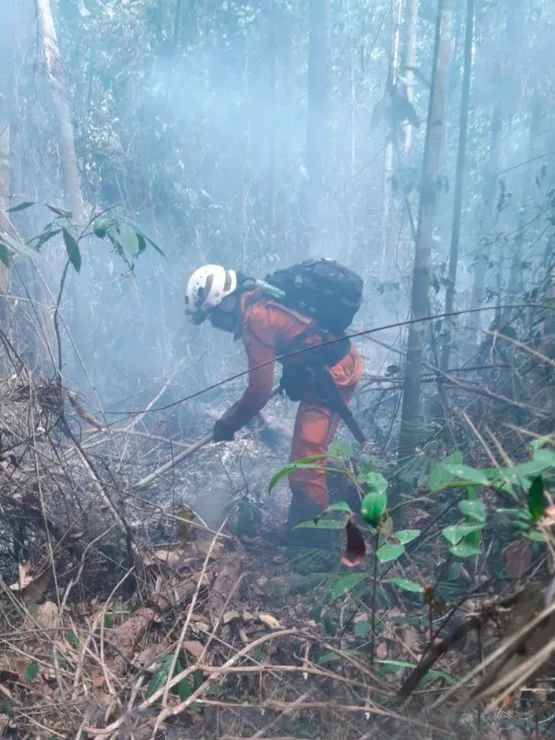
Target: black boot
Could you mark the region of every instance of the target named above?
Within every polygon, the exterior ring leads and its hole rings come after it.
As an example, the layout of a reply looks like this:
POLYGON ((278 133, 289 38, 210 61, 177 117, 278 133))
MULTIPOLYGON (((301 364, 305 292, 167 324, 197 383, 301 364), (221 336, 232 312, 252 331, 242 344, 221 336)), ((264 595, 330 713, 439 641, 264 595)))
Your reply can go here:
POLYGON ((331 549, 333 545, 332 530, 327 529, 316 526, 294 529, 299 524, 316 519, 325 508, 316 504, 303 494, 293 490, 286 527, 288 531, 287 542, 290 546, 327 550, 331 549))

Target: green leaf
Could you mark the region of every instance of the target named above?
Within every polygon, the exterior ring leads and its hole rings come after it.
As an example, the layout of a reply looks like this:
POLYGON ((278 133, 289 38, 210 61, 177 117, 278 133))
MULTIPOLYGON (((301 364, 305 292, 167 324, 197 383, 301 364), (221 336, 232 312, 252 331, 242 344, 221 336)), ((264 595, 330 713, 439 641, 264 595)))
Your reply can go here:
POLYGON ((485 522, 487 517, 487 510, 485 505, 482 501, 466 500, 461 500, 458 505, 459 509, 463 515, 471 519, 481 522, 485 522))
POLYGON ((424 593, 424 587, 420 584, 416 582, 402 578, 392 578, 390 582, 404 590, 415 593, 424 593))
POLYGON ((415 539, 421 534, 421 530, 417 529, 409 529, 405 530, 398 530, 395 534, 401 545, 405 545, 409 543, 415 539))
POLYGON ((13 213, 17 212, 22 211, 36 204, 35 203, 29 201, 25 201, 11 208, 7 209, 7 213, 13 213))
POLYGON ((106 614, 104 618, 104 628, 107 629, 111 629, 113 626, 113 621, 110 615, 106 614))
POLYGON ((0 261, 7 267, 11 266, 10 265, 9 260, 9 252, 7 248, 4 244, 0 243, 0 261))
POLYGON ((367 578, 367 573, 351 573, 339 579, 332 589, 331 596, 332 600, 334 600, 355 588, 367 578))
POLYGON ((545 465, 545 469, 551 468, 555 468, 555 450, 551 449, 539 449, 534 452, 533 458, 534 462, 537 462, 543 465, 545 465))
POLYGON ((453 480, 454 475, 446 471, 444 466, 451 464, 462 464, 462 453, 457 451, 448 456, 431 471, 428 478, 428 486, 431 491, 438 491, 453 480))
POLYGON ((354 635, 358 637, 365 637, 368 633, 370 629, 370 625, 368 621, 360 621, 354 623, 354 635))
POLYGON ((361 504, 361 514, 364 521, 374 527, 377 527, 386 509, 387 503, 387 496, 385 491, 373 491, 373 492, 366 494, 361 504))
POLYGON ((149 698, 165 686, 168 679, 170 665, 165 661, 163 661, 158 669, 156 670, 148 684, 146 690, 146 696, 149 698))
POLYGON ((544 488, 544 482, 542 476, 536 476, 533 480, 528 492, 527 500, 529 512, 533 521, 538 522, 543 518, 546 504, 544 488))
MULTIPOLYGON (((271 480, 269 486, 269 491, 270 493, 278 482, 295 470, 299 468, 304 469, 313 469, 322 470, 323 466, 314 465, 313 463, 318 461, 327 460, 328 455, 318 455, 316 456, 306 457, 289 464, 285 466, 274 475, 271 480)), ((339 470, 337 472, 345 473, 345 471, 339 470)), ((324 469, 330 469, 324 467, 324 469)))
POLYGON ((368 488, 370 493, 376 493, 385 495, 388 487, 388 482, 382 474, 369 471, 365 475, 362 481, 368 488))
POLYGON ((435 679, 441 679, 454 686, 458 681, 455 677, 443 671, 435 670, 430 670, 422 679, 419 683, 419 686, 422 686, 430 682, 435 679))
POLYGON ((389 544, 385 544, 380 547, 376 552, 376 556, 379 562, 383 564, 392 561, 396 560, 403 555, 405 551, 405 547, 403 545, 389 544))
POLYGON ((342 501, 328 507, 324 510, 323 514, 334 511, 341 511, 346 512, 351 514, 353 513, 349 505, 346 502, 342 501))
POLYGON ((61 227, 60 229, 48 230, 44 230, 38 237, 34 246, 35 249, 40 250, 38 249, 62 232, 61 227))
POLYGON ((415 663, 397 660, 384 659, 382 660, 376 660, 375 662, 388 667, 396 669, 415 668, 416 664, 415 663))
POLYGON ((453 545, 456 545, 465 536, 481 529, 485 526, 482 522, 475 524, 464 524, 452 525, 445 527, 442 531, 443 536, 453 545))
POLYGON ((69 211, 57 207, 46 203, 46 207, 58 216, 69 219, 72 217, 72 213, 69 211))
POLYGON ((74 631, 70 630, 69 629, 66 633, 66 638, 72 647, 77 648, 79 644, 79 640, 77 636, 74 631))
POLYGON ((533 440, 529 446, 532 450, 538 450, 546 444, 550 443, 553 439, 553 434, 548 434, 533 440))
POLYGON ((530 530, 528 531, 523 533, 525 537, 526 537, 531 540, 542 543, 545 542, 545 538, 543 532, 534 530, 530 530))
POLYGON ((330 637, 335 637, 337 633, 337 629, 334 621, 329 614, 325 614, 323 620, 323 625, 326 632, 330 637))
POLYGON ((316 520, 310 520, 300 523, 293 528, 292 530, 310 528, 314 528, 336 530, 345 530, 345 521, 341 520, 321 519, 317 518, 316 520))
POLYGON ((323 665, 327 663, 336 661, 341 659, 341 656, 334 652, 329 652, 321 656, 317 661, 318 665, 323 665))
POLYGON ((371 459, 366 459, 361 467, 358 475, 357 480, 362 483, 364 482, 367 475, 373 472, 373 463, 371 459))
POLYGON ((116 237, 121 246, 133 257, 138 256, 141 250, 138 236, 134 229, 125 222, 120 222, 114 230, 117 236, 116 237))
POLYGON ((68 257, 69 261, 77 272, 80 272, 82 262, 81 253, 77 242, 71 233, 65 228, 62 231, 68 257))
POLYGON ((329 445, 328 452, 328 456, 334 458, 343 462, 347 462, 351 459, 352 455, 352 447, 348 442, 344 441, 339 441, 333 443, 329 445))
POLYGON ((454 476, 454 479, 468 481, 477 485, 489 485, 489 478, 485 472, 462 464, 449 464, 444 466, 445 470, 454 476))
POLYGON ((38 662, 34 661, 27 666, 25 673, 24 680, 26 684, 30 684, 34 680, 38 674, 40 666, 38 662))
POLYGON ((449 552, 457 557, 462 558, 474 557, 481 554, 481 548, 471 543, 467 542, 462 542, 449 548, 449 552))
POLYGON ((36 250, 30 247, 22 241, 14 238, 2 230, 0 233, 0 244, 4 245, 9 250, 19 255, 33 259, 37 257, 38 253, 36 250))

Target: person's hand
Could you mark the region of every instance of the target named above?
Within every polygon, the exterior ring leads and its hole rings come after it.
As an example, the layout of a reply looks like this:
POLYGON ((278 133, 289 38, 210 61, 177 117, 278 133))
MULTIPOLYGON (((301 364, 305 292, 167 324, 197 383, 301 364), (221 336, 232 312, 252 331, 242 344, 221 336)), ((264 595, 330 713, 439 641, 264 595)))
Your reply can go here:
POLYGON ((231 441, 234 439, 234 435, 237 430, 234 424, 232 424, 224 417, 215 423, 213 430, 213 438, 214 442, 231 441))
POLYGON ((248 419, 244 419, 239 406, 232 406, 215 424, 213 430, 213 439, 215 442, 226 441, 233 441, 235 432, 242 428, 248 419))

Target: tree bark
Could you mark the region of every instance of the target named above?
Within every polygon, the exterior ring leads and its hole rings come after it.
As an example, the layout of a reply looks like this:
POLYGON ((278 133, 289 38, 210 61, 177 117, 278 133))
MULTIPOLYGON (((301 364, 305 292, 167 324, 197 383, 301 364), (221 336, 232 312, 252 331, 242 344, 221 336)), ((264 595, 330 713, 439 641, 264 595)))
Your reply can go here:
MULTIPOLYGON (((404 32, 404 64, 406 68, 404 74, 408 101, 412 104, 414 99, 414 84, 415 76, 413 71, 416 67, 417 63, 417 40, 419 0, 407 0, 404 32)), ((407 123, 405 129, 404 150, 406 156, 412 147, 413 133, 413 126, 407 123)))
MULTIPOLYGON (((489 260, 488 252, 490 248, 488 241, 491 235, 494 218, 494 208, 497 179, 500 168, 501 144, 503 121, 501 106, 497 104, 493 110, 490 133, 490 142, 488 162, 485 170, 481 201, 481 207, 478 221, 479 229, 478 250, 474 262, 474 270, 470 309, 478 309, 484 296, 484 292, 486 273, 489 260)), ((478 334, 481 324, 480 314, 476 312, 468 315, 467 325, 473 335, 474 345, 478 340, 478 334)))
POLYGON ((305 200, 303 212, 305 235, 304 241, 311 253, 315 254, 321 250, 322 244, 324 179, 325 155, 328 144, 329 53, 329 0, 310 0, 309 8, 308 90, 305 157, 308 179, 305 186, 305 200))
MULTIPOLYGON (((63 185, 65 208, 71 212, 74 222, 81 223, 84 217, 84 211, 75 146, 74 135, 69 105, 69 97, 63 73, 63 68, 50 0, 36 0, 39 33, 42 44, 47 75, 51 90, 58 130, 58 139, 63 185)), ((82 264, 78 285, 73 280, 70 286, 75 313, 72 324, 79 339, 77 343, 84 365, 90 368, 92 363, 92 335, 93 325, 90 304, 90 261, 85 250, 82 250, 82 264)))
MULTIPOLYGON (((448 273, 448 282, 446 292, 445 314, 453 312, 455 297, 461 221, 463 200, 468 126, 471 74, 472 68, 472 53, 474 30, 474 0, 467 0, 463 78, 459 127, 459 135, 455 182, 454 207, 448 273)), ((445 333, 442 349, 441 368, 445 373, 449 367, 451 344, 451 331, 445 333)), ((453 321, 448 320, 449 325, 453 326, 453 321)))
POLYGON ((49 0, 36 0, 37 4, 38 22, 44 54, 46 68, 51 88, 58 128, 60 155, 64 189, 64 197, 65 205, 72 213, 74 218, 78 221, 83 217, 83 208, 74 140, 74 136, 68 100, 68 95, 64 79, 60 53, 52 12, 49 0))
MULTIPOLYGON (((413 319, 425 319, 429 314, 429 292, 431 251, 436 208, 436 184, 443 141, 445 104, 447 91, 453 8, 453 0, 439 0, 435 35, 433 67, 426 133, 423 168, 419 202, 419 214, 411 297, 411 311, 413 319)), ((413 455, 418 442, 422 360, 426 322, 422 321, 411 325, 409 332, 405 374, 401 428, 399 444, 399 458, 405 458, 413 455)))

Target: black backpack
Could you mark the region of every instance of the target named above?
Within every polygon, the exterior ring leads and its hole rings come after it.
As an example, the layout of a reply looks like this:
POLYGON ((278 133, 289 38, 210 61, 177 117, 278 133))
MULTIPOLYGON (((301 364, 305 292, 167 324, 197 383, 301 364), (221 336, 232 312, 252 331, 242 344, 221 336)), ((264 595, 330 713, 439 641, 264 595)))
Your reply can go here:
POLYGON ((274 297, 284 304, 314 318, 320 329, 335 334, 343 334, 351 324, 362 303, 363 281, 361 277, 351 270, 330 259, 323 259, 306 261, 267 275, 262 286, 263 291, 272 294, 272 286, 282 293, 274 293, 274 297))

